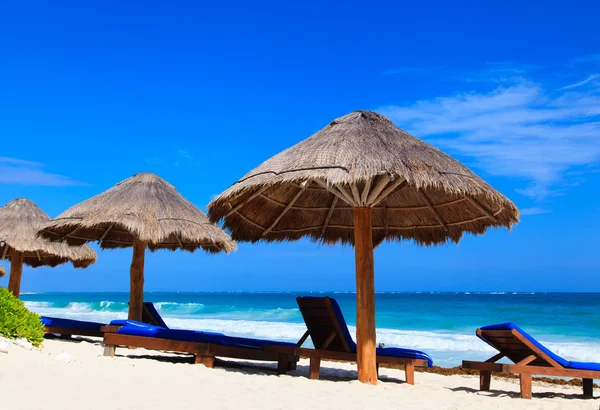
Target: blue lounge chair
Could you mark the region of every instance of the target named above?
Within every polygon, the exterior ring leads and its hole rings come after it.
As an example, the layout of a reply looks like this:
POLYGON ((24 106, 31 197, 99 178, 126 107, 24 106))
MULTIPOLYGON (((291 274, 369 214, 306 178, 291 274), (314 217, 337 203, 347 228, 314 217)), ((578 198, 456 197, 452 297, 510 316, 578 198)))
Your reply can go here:
MULTIPOLYGON (((96 322, 85 321, 42 316, 41 319, 42 323, 45 327, 45 334, 57 334, 64 338, 68 338, 74 335, 85 336, 91 336, 102 337, 105 330, 105 324, 96 322)), ((151 301, 143 303, 142 320, 143 322, 163 327, 168 327, 154 306, 151 301)), ((123 323, 126 321, 119 321, 123 323)), ((120 323, 118 321, 114 323, 120 323)))
POLYGON ((299 357, 291 355, 282 355, 264 350, 268 346, 293 346, 295 344, 266 340, 226 336, 220 333, 173 329, 172 329, 129 320, 125 321, 113 321, 108 328, 116 329, 115 332, 104 331, 104 356, 114 356, 116 347, 134 347, 165 351, 187 353, 195 355, 195 362, 203 364, 208 367, 213 367, 215 357, 222 357, 264 361, 273 361, 278 362, 278 372, 283 372, 294 369, 299 357))
POLYGON ((583 392, 585 396, 593 396, 593 379, 600 379, 600 363, 596 363, 569 361, 555 354, 513 323, 504 323, 477 328, 476 335, 482 340, 500 352, 484 362, 464 361, 462 367, 480 370, 480 389, 484 391, 490 390, 491 372, 497 372, 509 374, 516 373, 520 374, 520 390, 522 398, 531 399, 532 395, 532 374, 541 375, 583 378, 583 392), (505 357, 511 360, 514 364, 495 363, 505 357))
MULTIPOLYGON (((278 352, 303 356, 308 356, 310 360, 309 379, 319 379, 321 359, 330 359, 356 362, 356 345, 351 336, 340 308, 336 300, 328 297, 298 297, 297 301, 307 327, 307 330, 294 348, 284 347, 279 347, 271 349, 278 352), (310 335, 315 349, 301 347, 310 335)), ((432 367, 432 360, 429 355, 420 351, 408 349, 389 347, 378 347, 376 353, 377 367, 388 364, 405 365, 406 382, 414 385, 414 367, 432 367)))
POLYGON ((90 336, 102 337, 103 333, 101 328, 105 325, 101 323, 68 319, 49 317, 42 316, 41 321, 45 328, 45 333, 54 334, 67 338, 73 335, 90 336))

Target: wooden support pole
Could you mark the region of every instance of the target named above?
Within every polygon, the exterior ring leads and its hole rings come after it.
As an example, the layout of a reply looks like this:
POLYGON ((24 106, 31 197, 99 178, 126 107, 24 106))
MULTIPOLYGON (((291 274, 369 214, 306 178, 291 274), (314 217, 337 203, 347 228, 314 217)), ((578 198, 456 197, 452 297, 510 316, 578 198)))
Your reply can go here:
POLYGON ((374 262, 372 232, 372 208, 354 208, 354 217, 355 254, 356 272, 357 317, 356 324, 358 378, 363 383, 377 384, 376 351, 375 305, 374 278, 374 262))
POLYGON ((258 196, 262 194, 269 186, 265 186, 261 188, 260 188, 243 201, 241 202, 230 210, 227 212, 226 217, 230 216, 232 214, 237 211, 245 205, 250 202, 258 196))
POLYGON ((293 205, 296 201, 302 194, 305 190, 309 183, 305 183, 296 194, 283 210, 276 218, 270 226, 264 230, 261 236, 266 236, 277 224, 289 210, 293 205))
POLYGON ((434 207, 429 199, 425 193, 425 192, 419 189, 418 192, 438 222, 443 227, 446 232, 448 232, 448 228, 445 222, 439 213, 434 207))
POLYGON ((389 181, 390 180, 388 175, 386 174, 387 175, 382 175, 378 177, 378 180, 375 185, 369 193, 366 202, 367 206, 368 206, 372 203, 385 187, 389 181))
POLYGON ((321 230, 321 234, 324 234, 326 230, 329 223, 338 200, 338 196, 334 196, 334 198, 331 204, 327 215, 322 228, 321 230))
POLYGON ((352 198, 348 196, 344 196, 344 195, 338 188, 331 186, 327 185, 327 183, 321 180, 317 179, 313 179, 313 181, 319 185, 324 189, 330 192, 337 197, 352 207, 354 204, 352 198))
POLYGON ((18 298, 20 294, 21 280, 22 276, 23 260, 23 253, 13 250, 11 257, 11 264, 9 281, 8 285, 8 289, 14 296, 18 298))
POLYGON ((495 222, 499 222, 495 214, 493 213, 482 204, 474 198, 470 197, 471 196, 466 196, 467 200, 476 208, 486 216, 491 219, 495 222))
POLYGON ((359 206, 363 206, 362 203, 361 196, 355 183, 350 185, 352 196, 356 205, 359 206))
POLYGON ((397 188, 400 190, 407 185, 407 181, 405 179, 399 178, 394 181, 388 184, 382 192, 374 199, 372 203, 369 204, 370 207, 373 207, 377 205, 386 198, 397 188))
POLYGON ((339 185, 335 187, 342 195, 346 197, 349 204, 353 206, 359 206, 357 202, 356 204, 354 201, 354 199, 350 192, 340 185, 339 185))
POLYGON ((136 239, 135 238, 133 246, 133 256, 130 271, 130 297, 128 318, 131 320, 142 321, 144 281, 144 266, 145 250, 146 244, 136 239))
POLYGON ((372 180, 371 178, 370 178, 366 180, 361 197, 360 205, 363 206, 367 206, 367 199, 370 191, 372 180))

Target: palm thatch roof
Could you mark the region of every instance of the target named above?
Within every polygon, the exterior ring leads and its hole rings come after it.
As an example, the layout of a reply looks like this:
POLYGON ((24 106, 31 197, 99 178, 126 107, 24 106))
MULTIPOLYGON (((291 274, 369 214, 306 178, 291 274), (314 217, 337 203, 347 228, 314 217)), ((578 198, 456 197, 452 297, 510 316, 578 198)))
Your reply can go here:
POLYGON ((69 261, 77 268, 85 268, 96 261, 96 253, 88 246, 70 246, 65 243, 53 243, 37 236, 37 231, 52 219, 35 204, 26 198, 17 198, 0 208, 0 259, 10 260, 14 251, 23 252, 23 263, 32 267, 45 266, 53 267, 69 261))
POLYGON ((6 268, 5 270, 4 266, 0 265, 0 278, 4 277, 7 273, 6 268))
POLYGON ((102 248, 120 248, 131 247, 136 239, 146 243, 150 250, 164 249, 193 251, 200 248, 212 253, 223 251, 229 252, 237 248, 236 243, 220 228, 209 221, 207 216, 179 193, 174 187, 158 176, 150 173, 139 173, 125 180, 110 189, 78 204, 65 211, 42 229, 39 234, 52 241, 64 241, 73 245, 79 245, 91 241, 98 241, 102 248))
POLYGON ((295 240, 305 236, 328 243, 354 243, 353 222, 353 208, 370 206, 373 210, 373 242, 375 246, 385 240, 411 239, 422 245, 431 245, 460 240, 464 232, 481 235, 488 227, 510 227, 519 221, 519 211, 513 203, 465 166, 442 151, 398 128, 386 117, 372 111, 356 111, 337 119, 310 137, 264 162, 211 201, 208 206, 210 219, 215 223, 225 217, 224 227, 231 230, 233 239, 254 242, 260 240, 274 241, 295 240))

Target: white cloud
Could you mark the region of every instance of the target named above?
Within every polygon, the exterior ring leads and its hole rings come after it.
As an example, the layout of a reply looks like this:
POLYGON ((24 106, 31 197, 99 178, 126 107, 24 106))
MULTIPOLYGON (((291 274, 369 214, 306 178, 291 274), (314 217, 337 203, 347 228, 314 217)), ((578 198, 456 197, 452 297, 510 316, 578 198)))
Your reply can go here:
POLYGON ((583 86, 592 82, 594 82, 594 84, 599 83, 596 80, 600 78, 600 74, 593 74, 584 80, 570 85, 565 86, 559 89, 560 91, 579 87, 583 86))
POLYGON ((176 154, 177 152, 177 158, 174 163, 174 166, 187 165, 196 167, 200 165, 200 162, 188 151, 181 149, 177 149, 176 154))
POLYGON ((571 59, 567 65, 570 66, 587 63, 596 63, 600 62, 600 54, 593 54, 589 55, 583 56, 580 57, 571 59))
POLYGON ((8 157, 0 157, 0 184, 32 185, 43 186, 62 186, 85 185, 85 183, 74 180, 66 176, 50 173, 43 170, 44 165, 40 163, 8 157))
POLYGON ((549 90, 535 83, 521 79, 517 82, 485 92, 466 92, 419 102, 410 105, 385 107, 380 110, 392 119, 397 125, 447 151, 452 154, 460 154, 474 159, 477 166, 490 174, 519 178, 528 181, 528 185, 517 191, 538 200, 557 190, 566 171, 576 166, 595 166, 600 160, 600 90, 592 88, 592 80, 557 90, 549 90))
POLYGON ((549 213, 549 210, 546 209, 541 207, 532 207, 528 208, 524 208, 520 209, 520 216, 536 215, 549 213))

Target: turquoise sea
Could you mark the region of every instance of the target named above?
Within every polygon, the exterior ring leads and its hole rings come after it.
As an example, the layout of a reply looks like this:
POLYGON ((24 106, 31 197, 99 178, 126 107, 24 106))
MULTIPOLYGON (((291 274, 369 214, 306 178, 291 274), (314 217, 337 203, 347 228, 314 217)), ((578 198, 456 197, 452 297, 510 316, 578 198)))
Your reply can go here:
MULTIPOLYGON (((431 355, 437 365, 456 366, 464 359, 486 359, 494 354, 494 350, 475 337, 475 329, 480 326, 509 321, 516 323, 560 355, 568 359, 582 361, 600 361, 600 294, 584 293, 427 293, 386 292, 377 294, 376 303, 377 339, 386 345, 424 350, 431 355)), ((338 300, 353 334, 355 321, 355 293, 322 293, 300 292, 265 293, 226 292, 212 293, 157 293, 145 293, 145 300, 153 302, 170 327, 222 332, 226 334, 296 342, 306 331, 295 298, 302 295, 327 295, 338 300)), ((42 315, 105 322, 126 317, 128 293, 37 293, 21 295, 27 306, 42 315)))

